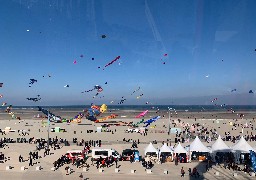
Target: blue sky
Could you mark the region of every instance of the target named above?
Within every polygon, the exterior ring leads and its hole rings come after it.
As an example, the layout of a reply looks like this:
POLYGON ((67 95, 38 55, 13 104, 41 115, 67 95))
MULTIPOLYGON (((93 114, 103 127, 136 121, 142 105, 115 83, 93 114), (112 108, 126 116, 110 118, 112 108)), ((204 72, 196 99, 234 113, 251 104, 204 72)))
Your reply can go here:
POLYGON ((0 62, 1 72, 0 81, 5 84, 0 90, 0 94, 5 95, 0 101, 15 105, 67 105, 96 103, 117 104, 123 97, 128 100, 123 104, 144 104, 148 102, 155 104, 211 104, 212 98, 219 97, 219 104, 256 104, 255 94, 248 94, 249 90, 256 90, 256 78, 255 74, 256 60, 256 20, 256 1, 252 0, 217 0, 213 1, 193 0, 185 0, 181 1, 173 0, 61 0, 2 0, 0 10, 1 23, 0 30, 0 62), (81 93, 94 87, 94 85, 101 85, 104 90, 96 98, 92 98, 97 92, 81 93), (35 97, 40 93, 42 100, 36 103, 26 100, 27 97, 35 97), (118 56, 122 57, 104 70, 101 68, 118 56), (30 89, 28 85, 30 77, 38 80, 30 89), (131 94, 137 87, 141 88, 137 93, 131 94), (70 88, 64 88, 65 84, 70 84, 70 88), (140 94, 144 94, 141 98, 137 99, 140 94), (230 93, 236 87, 236 92, 230 93), (100 38, 105 34, 107 38, 100 38), (77 59, 76 65, 72 62, 77 59), (169 56, 164 56, 165 52, 169 56), (84 57, 80 58, 81 53, 84 57), (49 73, 51 77, 47 77, 49 73))

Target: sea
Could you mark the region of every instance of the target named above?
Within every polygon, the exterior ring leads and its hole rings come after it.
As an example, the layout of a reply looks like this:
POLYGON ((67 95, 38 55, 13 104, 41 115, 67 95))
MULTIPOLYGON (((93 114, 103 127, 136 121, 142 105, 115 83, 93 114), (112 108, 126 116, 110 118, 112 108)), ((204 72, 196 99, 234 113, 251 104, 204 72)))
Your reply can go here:
MULTIPOLYGON (((256 111, 256 105, 227 105, 223 106, 215 105, 108 105, 108 110, 117 111, 141 111, 146 110, 169 111, 167 110, 181 112, 181 111, 192 112, 204 112, 202 111, 209 112, 216 111, 223 112, 231 110, 238 111, 256 111)), ((79 110, 87 109, 91 107, 90 105, 72 105, 68 106, 40 106, 46 109, 57 110, 67 111, 72 110, 79 110)), ((38 109, 38 106, 12 106, 12 109, 22 110, 37 109, 38 109)), ((0 109, 5 109, 9 106, 1 106, 0 109)))

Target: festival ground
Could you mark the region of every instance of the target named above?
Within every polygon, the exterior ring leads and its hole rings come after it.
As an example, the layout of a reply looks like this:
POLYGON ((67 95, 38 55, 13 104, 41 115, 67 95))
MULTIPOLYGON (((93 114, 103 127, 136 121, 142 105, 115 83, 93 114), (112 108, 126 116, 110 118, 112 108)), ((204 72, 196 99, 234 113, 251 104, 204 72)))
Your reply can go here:
MULTIPOLYGON (((75 171, 71 174, 66 176, 64 166, 55 171, 51 171, 54 162, 60 157, 65 154, 67 150, 74 149, 83 149, 83 146, 78 146, 72 143, 73 138, 77 138, 78 142, 83 139, 86 141, 93 140, 102 140, 102 147, 110 147, 116 149, 120 154, 124 149, 131 148, 132 140, 140 141, 138 148, 140 155, 144 156, 144 149, 150 142, 157 141, 157 144, 153 144, 155 148, 160 148, 163 142, 167 142, 174 147, 176 135, 174 134, 168 135, 168 129, 169 122, 167 118, 168 114, 165 112, 161 112, 162 118, 150 125, 147 135, 136 133, 128 133, 124 131, 130 127, 126 126, 112 126, 108 127, 109 132, 96 132, 98 127, 103 124, 93 122, 83 119, 81 124, 73 123, 51 123, 49 128, 58 127, 64 128, 66 132, 50 132, 49 135, 52 139, 56 137, 66 139, 70 142, 71 146, 64 146, 60 149, 51 149, 50 154, 45 157, 43 155, 43 150, 39 151, 39 155, 43 158, 34 161, 34 166, 28 166, 28 161, 20 163, 18 160, 19 155, 23 156, 25 160, 29 158, 29 151, 36 151, 36 144, 20 143, 8 143, 6 147, 0 150, 7 158, 6 162, 0 164, 1 177, 5 179, 41 179, 45 178, 58 179, 79 179, 79 175, 83 173, 84 178, 95 179, 99 179, 103 177, 107 179, 165 179, 180 178, 180 170, 183 166, 186 173, 184 179, 192 179, 188 175, 188 168, 192 168, 197 167, 201 179, 247 179, 252 177, 242 172, 237 172, 237 177, 233 176, 236 172, 215 166, 208 172, 205 171, 205 164, 199 162, 185 163, 181 163, 177 166, 172 162, 165 163, 161 164, 155 163, 151 174, 148 174, 139 162, 131 163, 129 161, 119 162, 120 169, 119 173, 115 173, 115 165, 108 168, 104 168, 104 172, 100 173, 95 166, 90 166, 86 173, 82 168, 70 167, 75 171), (37 165, 42 167, 41 171, 36 171, 37 165), (21 166, 26 166, 28 169, 21 171, 21 166), (14 167, 10 170, 6 170, 6 166, 14 167), (133 175, 130 170, 137 170, 133 175), (168 170, 168 174, 164 174, 164 170, 168 170), (218 176, 214 173, 217 171, 220 172, 218 176), (92 130, 91 134, 86 130, 92 130)), ((207 127, 208 131, 216 129, 217 133, 224 137, 229 131, 231 136, 248 135, 255 132, 255 112, 237 112, 236 114, 223 112, 204 112, 200 113, 192 112, 180 112, 172 116, 171 127, 174 127, 183 129, 183 125, 187 123, 191 124, 200 123, 201 125, 194 129, 197 131, 203 127, 207 127), (247 123, 250 128, 243 128, 240 126, 247 123), (243 118, 238 116, 240 113, 244 114, 243 118), (238 124, 233 127, 234 122, 238 124)), ((46 119, 35 118, 31 118, 39 112, 28 110, 23 110, 23 117, 21 121, 12 119, 4 114, 1 114, 1 119, 6 119, 0 121, 0 127, 3 131, 7 126, 16 131, 1 135, 1 137, 12 138, 15 140, 18 138, 42 138, 47 139, 48 135, 47 130, 48 128, 46 119), (24 136, 17 130, 23 130, 28 133, 24 136)), ((137 113, 132 112, 130 115, 124 114, 126 117, 115 119, 112 121, 137 122, 142 119, 135 119, 133 115, 137 113)), ((65 115, 72 117, 75 112, 65 112, 65 115)), ((256 144, 256 140, 248 143, 254 148, 256 144)), ((229 147, 235 144, 230 141, 225 142, 229 147)), ((207 147, 214 143, 212 142, 203 142, 207 147)), ((182 143, 182 147, 187 145, 193 140, 182 143)))

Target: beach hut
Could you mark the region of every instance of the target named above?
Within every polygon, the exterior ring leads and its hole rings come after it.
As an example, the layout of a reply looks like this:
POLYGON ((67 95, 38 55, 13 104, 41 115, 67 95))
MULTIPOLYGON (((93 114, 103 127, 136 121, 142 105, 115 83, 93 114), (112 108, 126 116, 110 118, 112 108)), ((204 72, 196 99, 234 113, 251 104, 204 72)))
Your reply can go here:
POLYGON ((173 151, 170 147, 169 148, 165 142, 164 144, 160 149, 159 153, 159 157, 162 156, 163 160, 164 158, 163 162, 167 161, 169 161, 167 162, 172 161, 173 155, 173 151))
MULTIPOLYGON (((231 151, 231 150, 224 142, 221 138, 220 134, 218 138, 212 145, 211 148, 211 156, 214 161, 216 161, 216 154, 217 156, 218 157, 224 157, 226 153, 232 152, 231 151)), ((217 158, 220 159, 224 159, 222 158, 217 158)))
POLYGON ((233 151, 235 157, 236 163, 238 163, 242 164, 244 161, 244 160, 249 158, 250 149, 251 150, 255 151, 254 150, 246 141, 243 136, 242 136, 238 142, 232 147, 232 151, 233 151))
POLYGON ((204 161, 208 155, 208 154, 210 151, 201 141, 198 137, 197 135, 196 137, 192 143, 190 144, 189 149, 189 160, 194 160, 198 159, 200 161, 204 161))

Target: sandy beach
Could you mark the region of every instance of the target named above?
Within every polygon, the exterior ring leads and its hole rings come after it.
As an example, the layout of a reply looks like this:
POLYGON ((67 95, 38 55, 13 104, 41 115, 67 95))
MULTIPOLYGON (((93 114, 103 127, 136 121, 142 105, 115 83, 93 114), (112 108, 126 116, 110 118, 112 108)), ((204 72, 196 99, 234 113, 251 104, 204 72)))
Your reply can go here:
MULTIPOLYGON (((153 144, 155 148, 160 148, 163 142, 167 143, 172 146, 178 145, 174 142, 176 137, 175 133, 168 135, 168 127, 169 123, 168 116, 168 111, 161 111, 157 113, 153 111, 149 112, 145 118, 145 120, 160 114, 160 119, 152 123, 148 128, 147 135, 136 133, 130 133, 124 132, 131 127, 124 125, 107 127, 109 132, 97 132, 97 127, 110 121, 123 122, 131 122, 135 123, 141 120, 134 118, 138 111, 117 111, 112 113, 118 113, 118 118, 107 121, 103 123, 95 123, 84 118, 80 124, 76 123, 50 123, 50 128, 59 127, 66 130, 63 132, 49 132, 50 138, 61 138, 69 141, 70 146, 65 146, 61 145, 61 148, 55 150, 51 147, 50 155, 44 157, 43 150, 39 151, 39 156, 43 157, 35 161, 32 167, 28 165, 29 152, 36 152, 36 144, 30 143, 8 143, 5 147, 0 149, 7 159, 5 162, 0 164, 1 176, 5 179, 41 179, 45 178, 58 179, 79 179, 79 175, 82 173, 85 179, 99 179, 103 176, 107 179, 168 179, 172 178, 179 179, 181 166, 186 170, 185 179, 192 179, 187 175, 188 168, 197 167, 200 174, 200 179, 232 179, 234 172, 214 166, 210 171, 205 172, 205 164, 200 162, 182 163, 175 167, 174 162, 168 162, 161 164, 155 163, 151 174, 147 174, 144 167, 139 162, 131 163, 128 161, 119 161, 120 172, 115 173, 115 167, 105 168, 101 174, 94 166, 90 166, 88 171, 85 172, 83 168, 71 167, 75 171, 71 174, 66 176, 64 166, 55 171, 51 171, 54 162, 60 157, 65 154, 67 150, 74 149, 83 149, 83 146, 78 146, 73 142, 73 138, 77 138, 78 142, 82 140, 88 141, 91 140, 101 140, 103 148, 113 148, 120 153, 125 149, 131 148, 132 140, 139 141, 138 148, 140 155, 144 156, 144 148, 151 142, 156 141, 158 144, 153 144), (18 159, 20 155, 25 158, 25 162, 19 162, 18 159), (21 166, 26 166, 28 169, 21 171, 21 166), (36 171, 37 166, 43 167, 40 171, 36 171), (137 169, 135 174, 130 173, 132 169, 137 169), (6 170, 6 166, 11 166, 12 170, 6 170), (219 176, 213 174, 217 171, 221 172, 219 176), (164 170, 168 170, 168 174, 164 174, 164 170), (88 133, 89 129, 93 132, 88 133)), ((193 124, 199 123, 201 125, 196 127, 194 135, 198 134, 197 129, 205 128, 212 129, 216 129, 217 133, 223 137, 230 131, 231 136, 246 135, 250 135, 255 132, 255 123, 254 119, 256 112, 245 111, 236 113, 224 112, 180 112, 171 114, 171 127, 181 128, 182 132, 186 123, 193 124), (249 128, 240 128, 247 123, 249 128), (243 118, 239 117, 239 114, 244 114, 243 118), (235 128, 232 123, 237 123, 235 128)), ((16 114, 22 117, 21 120, 13 119, 6 113, 2 111, 0 117, 0 127, 3 131, 7 126, 11 128, 12 132, 7 132, 0 137, 10 138, 17 141, 17 138, 23 138, 48 139, 48 129, 47 118, 33 118, 38 114, 44 116, 36 109, 16 110, 16 114), (24 130, 27 134, 25 135, 19 130, 24 130)), ((53 113, 66 117, 74 117, 78 111, 64 111, 60 110, 53 113)), ((249 174, 238 173, 237 179, 250 178, 249 174)), ((248 141, 252 148, 256 146, 256 141, 248 141)), ((202 142, 207 146, 212 146, 214 139, 210 142, 202 142)), ((192 142, 192 138, 189 142, 185 141, 181 146, 186 146, 192 142)), ((225 142, 229 147, 235 144, 230 141, 225 142)), ((144 126, 141 123, 139 127, 144 126)))

